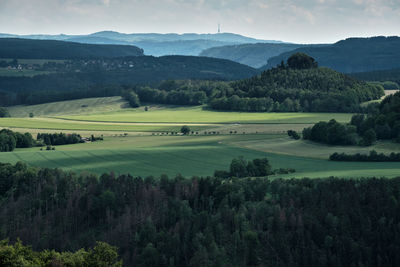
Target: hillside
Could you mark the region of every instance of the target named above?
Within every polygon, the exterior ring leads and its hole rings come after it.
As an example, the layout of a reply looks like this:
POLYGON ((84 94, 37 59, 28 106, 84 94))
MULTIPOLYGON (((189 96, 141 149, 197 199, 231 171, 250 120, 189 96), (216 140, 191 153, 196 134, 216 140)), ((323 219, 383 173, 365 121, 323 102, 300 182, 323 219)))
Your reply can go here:
POLYGON ((259 68, 265 65, 271 57, 277 56, 285 52, 293 50, 303 46, 296 44, 286 44, 259 43, 255 44, 247 44, 213 47, 205 50, 200 53, 200 56, 219 58, 231 60, 243 64, 248 65, 255 68, 259 68))
POLYGON ((211 81, 168 81, 152 87, 142 87, 132 88, 142 102, 181 105, 199 105, 207 103, 209 108, 217 110, 226 110, 250 112, 361 112, 360 103, 377 99, 384 95, 383 87, 378 84, 371 84, 357 80, 351 77, 328 68, 318 66, 314 59, 304 54, 296 54, 289 58, 287 64, 283 63, 277 67, 250 78, 231 82, 211 81))
POLYGON ((320 66, 325 66, 344 73, 364 72, 368 71, 381 70, 400 68, 400 37, 374 37, 370 38, 351 38, 334 43, 336 44, 320 47, 305 47, 299 48, 293 51, 287 52, 275 57, 271 58, 266 66, 262 67, 262 69, 267 69, 277 66, 282 60, 284 61, 292 55, 293 53, 300 52, 306 53, 314 58, 319 62, 320 66))
POLYGON ((78 59, 101 58, 110 58, 130 56, 142 56, 144 51, 139 48, 131 45, 109 45, 87 44, 49 40, 34 40, 14 38, 0 38, 0 58, 13 58, 36 59, 78 59))
POLYGON ((155 85, 164 80, 198 79, 209 80, 236 80, 250 77, 258 74, 258 70, 238 63, 226 60, 202 57, 180 56, 171 56, 159 57, 143 56, 137 57, 90 60, 77 60, 57 64, 56 73, 44 75, 38 75, 31 77, 0 77, 0 105, 35 104, 57 101, 92 97, 115 96, 121 94, 122 86, 155 85))
POLYGON ((395 83, 400 84, 400 68, 398 69, 383 70, 366 72, 352 73, 351 76, 352 76, 359 79, 367 81, 379 81, 383 82, 388 81, 397 82, 395 83))
POLYGON ((293 112, 300 111, 323 112, 360 112, 360 103, 374 99, 379 99, 383 94, 383 88, 379 86, 368 84, 357 80, 348 76, 324 67, 319 67, 303 69, 297 69, 286 66, 282 66, 264 72, 259 76, 231 83, 230 86, 233 90, 229 90, 229 95, 215 99, 210 104, 213 109, 252 111, 276 111, 293 112))

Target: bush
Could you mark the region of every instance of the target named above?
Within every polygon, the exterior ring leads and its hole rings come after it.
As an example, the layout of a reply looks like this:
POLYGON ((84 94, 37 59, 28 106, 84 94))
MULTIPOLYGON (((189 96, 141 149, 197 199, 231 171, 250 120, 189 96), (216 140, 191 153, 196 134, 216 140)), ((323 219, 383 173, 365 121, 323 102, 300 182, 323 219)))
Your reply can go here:
POLYGON ((372 129, 366 130, 362 137, 362 145, 369 146, 376 142, 377 137, 375 131, 372 129))
POLYGON ((239 157, 232 160, 230 166, 230 171, 222 171, 218 170, 213 174, 217 177, 222 178, 236 177, 240 178, 247 177, 264 177, 273 174, 271 167, 267 158, 257 159, 250 161, 246 161, 243 157, 239 157))
POLYGON ((357 129, 355 126, 338 123, 336 120, 332 120, 328 122, 320 122, 316 124, 312 127, 306 128, 303 131, 303 139, 323 143, 334 145, 353 145, 357 144, 358 137, 356 133, 357 129))
POLYGON ((2 107, 0 107, 0 118, 3 117, 10 117, 10 115, 7 109, 2 107))
POLYGON ((288 136, 296 140, 299 140, 301 138, 299 134, 295 131, 293 130, 288 130, 287 132, 288 136))
POLYGON ((182 125, 181 132, 182 134, 187 135, 191 132, 190 128, 188 126, 184 125, 183 127, 182 125))

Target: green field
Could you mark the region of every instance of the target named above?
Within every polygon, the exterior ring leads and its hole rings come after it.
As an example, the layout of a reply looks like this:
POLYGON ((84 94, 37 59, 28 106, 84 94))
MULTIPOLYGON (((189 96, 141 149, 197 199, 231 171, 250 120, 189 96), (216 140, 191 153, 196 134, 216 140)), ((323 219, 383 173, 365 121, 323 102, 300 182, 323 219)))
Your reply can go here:
POLYGON ((129 173, 142 176, 166 174, 172 176, 180 173, 186 176, 199 175, 212 175, 215 169, 228 169, 231 159, 242 155, 247 159, 267 157, 274 168, 294 168, 298 172, 280 177, 327 177, 331 176, 350 177, 383 176, 392 177, 400 175, 400 163, 333 162, 328 160, 329 155, 335 152, 358 153, 367 153, 373 149, 383 153, 400 152, 400 145, 382 141, 371 147, 350 147, 328 146, 300 140, 296 141, 288 138, 285 131, 292 129, 299 131, 319 121, 326 121, 333 118, 342 122, 348 122, 353 114, 309 113, 265 113, 215 112, 196 107, 180 107, 157 105, 149 105, 149 111, 144 111, 143 107, 135 109, 126 108, 126 102, 119 97, 107 97, 76 100, 29 106, 18 106, 9 108, 12 118, 0 118, 0 127, 9 128, 23 132, 28 131, 34 134, 38 132, 77 132, 84 136, 104 134, 105 140, 101 142, 79 144, 63 146, 57 146, 55 151, 42 151, 38 148, 18 149, 14 152, 0 153, 0 162, 15 162, 22 161, 34 166, 51 167, 74 171, 129 173), (183 136, 172 136, 160 135, 161 132, 179 131, 183 124, 188 124, 193 131, 199 131, 199 135, 183 136), (34 118, 27 117, 30 112, 35 114, 34 118), (125 133, 129 133, 128 137, 120 137, 125 133), (221 133, 210 135, 211 132, 221 133))
POLYGON ((91 114, 108 112, 120 110, 128 106, 127 102, 117 95, 116 97, 88 98, 75 100, 55 102, 50 103, 26 106, 14 106, 8 108, 9 112, 12 117, 29 117, 29 113, 33 113, 35 117, 40 117, 60 115, 73 114, 91 114))
POLYGON ((161 105, 149 105, 146 112, 143 107, 134 109, 127 107, 127 103, 120 97, 107 97, 103 98, 92 98, 57 102, 45 104, 26 106, 16 106, 8 108, 12 118, 0 118, 0 127, 35 133, 39 131, 94 132, 109 135, 113 132, 117 133, 126 132, 136 133, 141 132, 165 132, 178 131, 182 125, 188 124, 193 131, 213 131, 228 134, 235 131, 240 134, 247 133, 283 133, 290 129, 299 131, 317 122, 334 118, 339 121, 345 122, 350 120, 352 114, 334 113, 255 113, 233 112, 219 112, 204 110, 202 106, 192 107, 181 107, 161 105), (29 118, 30 113, 34 113, 34 118, 29 118))
POLYGON ((111 112, 87 115, 80 115, 58 116, 58 118, 73 120, 112 122, 126 122, 177 123, 259 123, 296 124, 315 123, 324 120, 329 120, 333 118, 341 122, 348 122, 353 114, 337 113, 268 113, 222 112, 203 110, 201 106, 193 107, 172 107, 165 108, 157 106, 151 108, 146 112, 143 108, 123 110, 111 112))
POLYGON ((110 137, 101 142, 62 146, 58 146, 55 151, 40 151, 39 148, 21 149, 15 151, 0 154, 0 162, 7 162, 14 163, 18 161, 22 161, 35 166, 58 168, 80 172, 85 171, 97 173, 109 172, 122 173, 144 176, 166 174, 172 176, 179 173, 188 177, 195 175, 201 176, 212 175, 215 169, 228 169, 232 158, 242 156, 248 159, 267 157, 270 161, 273 168, 293 168, 298 171, 294 174, 280 176, 284 177, 327 177, 331 176, 352 177, 381 176, 393 177, 399 175, 400 163, 380 163, 334 162, 325 159, 297 156, 293 152, 298 151, 298 145, 292 146, 292 155, 278 153, 265 152, 260 149, 253 149, 242 147, 243 143, 250 142, 257 142, 266 149, 270 143, 281 141, 285 138, 280 135, 236 135, 231 136, 156 136, 128 137, 110 137))
MULTIPOLYGON (((112 131, 141 132, 156 132, 179 131, 182 125, 160 125, 126 124, 93 122, 71 121, 67 121, 48 118, 0 118, 0 127, 9 128, 18 128, 50 130, 56 130, 60 131, 64 130, 69 132, 74 131, 112 131)), ((191 129, 196 131, 208 128, 207 127, 201 126, 192 126, 191 129)))

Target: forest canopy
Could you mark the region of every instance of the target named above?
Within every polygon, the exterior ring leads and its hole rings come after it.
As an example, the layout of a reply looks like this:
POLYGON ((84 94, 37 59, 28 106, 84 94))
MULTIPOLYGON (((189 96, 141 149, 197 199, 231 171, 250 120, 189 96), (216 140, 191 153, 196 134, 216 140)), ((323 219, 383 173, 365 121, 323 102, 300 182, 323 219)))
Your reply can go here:
MULTIPOLYGON (((16 165, 0 164, 1 181, 0 192, 0 239, 8 238, 14 243, 19 237, 26 244, 30 244, 35 251, 50 250, 47 255, 68 259, 76 256, 51 251, 78 251, 76 255, 82 260, 89 254, 79 248, 96 246, 96 240, 120 247, 119 252, 126 266, 200 266, 204 264, 222 266, 294 266, 299 263, 310 266, 398 266, 400 262, 399 224, 400 178, 386 179, 344 179, 330 178, 324 179, 234 178, 194 177, 188 180, 178 175, 173 179, 165 176, 144 178, 106 173, 98 177, 90 174, 76 174, 55 169, 32 168, 18 162, 16 165)), ((0 253, 13 249, 3 242, 0 246, 0 253)), ((113 249, 108 250, 116 261, 113 249)))

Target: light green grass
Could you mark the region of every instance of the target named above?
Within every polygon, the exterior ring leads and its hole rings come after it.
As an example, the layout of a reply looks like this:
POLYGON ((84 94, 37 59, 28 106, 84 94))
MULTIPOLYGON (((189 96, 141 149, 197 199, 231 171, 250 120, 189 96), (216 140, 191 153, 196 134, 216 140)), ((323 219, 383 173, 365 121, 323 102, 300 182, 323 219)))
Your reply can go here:
POLYGON ((334 118, 340 122, 348 122, 353 114, 337 113, 257 113, 235 112, 220 112, 207 110, 203 110, 201 106, 193 107, 161 108, 157 107, 153 109, 152 107, 146 112, 142 108, 117 111, 98 114, 82 115, 58 116, 60 118, 75 120, 91 121, 114 122, 151 122, 155 123, 159 122, 170 123, 292 123, 302 123, 300 124, 315 123, 321 121, 326 121, 334 118))
MULTIPOLYGON (((141 125, 109 123, 103 123, 99 122, 97 123, 91 122, 71 121, 61 120, 45 118, 0 118, 0 127, 7 128, 22 128, 29 132, 29 129, 40 129, 76 131, 115 131, 122 132, 120 131, 133 132, 163 132, 172 131, 179 132, 182 125, 141 125)), ((192 126, 191 129, 196 131, 208 128, 209 127, 197 126, 192 126)))
POLYGON ((355 154, 357 153, 368 154, 372 149, 380 153, 390 154, 392 152, 400 153, 400 145, 389 141, 378 141, 375 145, 367 147, 361 146, 334 146, 303 140, 295 140, 291 139, 287 136, 281 136, 280 138, 263 140, 247 140, 235 142, 234 145, 245 148, 266 152, 312 158, 328 159, 330 155, 336 152, 340 153, 355 154))
POLYGON ((114 97, 88 98, 75 100, 54 102, 50 103, 34 105, 24 106, 14 106, 8 108, 9 112, 12 117, 29 117, 29 114, 32 113, 37 117, 50 116, 72 114, 89 114, 105 112, 109 112, 119 110, 127 106, 127 102, 118 96, 114 97))
POLYGON ((173 136, 119 137, 107 138, 102 142, 62 146, 58 146, 55 151, 39 151, 39 148, 21 149, 12 152, 0 153, 0 162, 7 162, 14 163, 18 161, 23 161, 31 165, 55 168, 60 168, 79 172, 88 171, 100 174, 104 172, 127 173, 134 175, 146 176, 151 175, 158 176, 164 173, 170 176, 180 173, 187 177, 195 175, 200 176, 212 175, 215 170, 228 170, 231 159, 240 156, 250 159, 268 157, 273 168, 293 168, 298 171, 293 174, 279 176, 287 178, 296 177, 327 177, 331 176, 348 177, 363 177, 380 176, 394 177, 400 174, 400 163, 374 163, 352 162, 333 162, 329 160, 268 152, 237 146, 246 142, 279 142, 283 135, 237 135, 235 136, 173 136))

